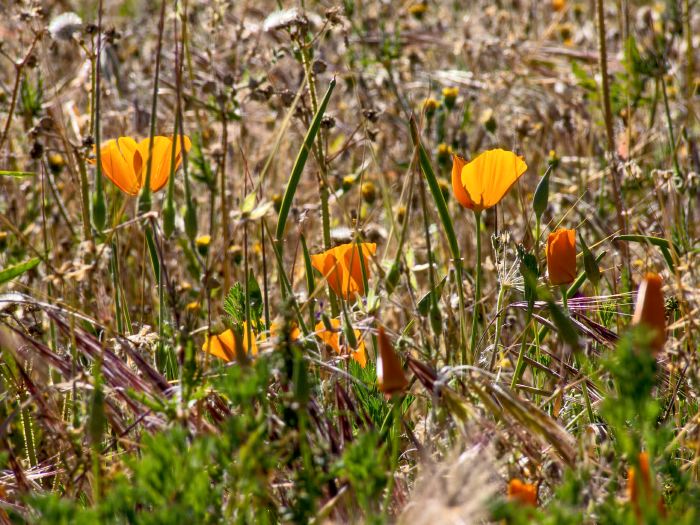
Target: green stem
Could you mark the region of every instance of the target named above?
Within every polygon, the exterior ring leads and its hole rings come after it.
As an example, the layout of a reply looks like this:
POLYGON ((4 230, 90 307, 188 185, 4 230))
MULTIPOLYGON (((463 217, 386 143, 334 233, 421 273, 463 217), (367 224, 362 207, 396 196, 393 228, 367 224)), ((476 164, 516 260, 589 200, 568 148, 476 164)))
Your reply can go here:
POLYGON ((665 112, 667 123, 669 137, 670 147, 674 164, 675 177, 679 178, 682 176, 678 159, 676 148, 676 143, 673 128, 673 126, 668 99, 665 79, 662 74, 660 77, 663 99, 665 112))
POLYGON ((496 313, 497 318, 496 321, 496 326, 493 351, 489 368, 489 370, 493 370, 498 349, 502 324, 502 306, 508 286, 501 284, 497 300, 496 313))
POLYGON ((481 212, 475 212, 476 251, 476 268, 475 287, 474 306, 473 311, 471 336, 470 345, 470 352, 472 356, 472 362, 478 363, 478 357, 476 354, 477 328, 478 322, 478 317, 477 312, 481 298, 481 285, 482 273, 481 250, 481 212))

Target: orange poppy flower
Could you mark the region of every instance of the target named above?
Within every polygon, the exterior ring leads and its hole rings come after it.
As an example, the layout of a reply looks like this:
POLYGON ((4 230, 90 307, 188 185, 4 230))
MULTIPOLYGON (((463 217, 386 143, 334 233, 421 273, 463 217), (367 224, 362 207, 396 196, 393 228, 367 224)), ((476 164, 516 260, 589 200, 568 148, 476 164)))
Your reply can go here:
MULTIPOLYGON (((149 152, 149 137, 138 143, 131 137, 121 137, 106 142, 100 147, 102 171, 109 180, 126 193, 133 196, 137 195, 143 186, 146 176, 149 152)), ((172 138, 163 136, 155 136, 153 142, 153 155, 151 169, 150 189, 154 192, 160 190, 167 183, 171 170, 171 162, 173 142, 172 138)), ((174 170, 177 170, 182 161, 181 142, 179 136, 175 141, 175 163, 174 170)), ((192 141, 185 135, 183 139, 186 151, 190 150, 192 141)), ((95 159, 90 159, 90 163, 95 163, 95 159)))
POLYGON ((558 12, 563 10, 566 6, 566 1, 564 0, 552 0, 551 2, 552 8, 553 10, 558 12))
POLYGON ((452 181, 453 191, 457 200, 463 206, 477 212, 490 208, 499 203, 508 191, 527 169, 527 165, 522 158, 512 152, 501 149, 493 149, 482 153, 470 162, 468 162, 457 155, 453 156, 452 181))
MULTIPOLYGON (((653 494, 652 479, 649 461, 649 456, 647 452, 641 452, 638 457, 639 469, 639 477, 635 466, 630 466, 628 470, 627 491, 628 497, 636 515, 640 518, 642 513, 640 502, 649 500, 653 494)), ((665 515, 665 508, 663 498, 660 497, 657 504, 657 509, 660 515, 665 515)))
MULTIPOLYGON (((203 345, 202 350, 222 359, 227 362, 234 360, 237 355, 235 345, 235 339, 233 331, 230 328, 220 334, 211 336, 211 338, 207 336, 203 345)), ((258 351, 254 333, 250 333, 253 337, 251 345, 248 341, 247 328, 245 321, 243 322, 242 329, 242 333, 243 351, 253 356, 257 355, 258 351)))
POLYGON ((323 274, 332 290, 338 295, 346 299, 354 298, 355 294, 364 295, 365 291, 363 279, 363 261, 365 275, 369 276, 369 257, 376 253, 376 243, 361 243, 362 251, 362 258, 357 243, 348 243, 330 249, 320 254, 311 255, 312 265, 323 274))
POLYGON ((654 331, 654 338, 652 342, 652 347, 655 353, 660 352, 663 348, 666 338, 665 304, 664 297, 662 290, 662 281, 659 275, 652 273, 647 273, 639 287, 637 297, 636 305, 632 322, 633 325, 643 325, 654 331))
POLYGON ((355 336, 358 342, 357 350, 348 349, 346 343, 340 344, 341 323, 339 319, 331 319, 330 322, 333 330, 328 330, 322 321, 316 324, 315 329, 317 335, 322 342, 332 348, 337 354, 341 355, 349 350, 351 357, 363 368, 365 368, 367 360, 365 344, 361 337, 361 330, 354 330, 355 336))
POLYGON ((537 487, 533 484, 523 482, 519 479, 515 478, 509 481, 507 489, 508 499, 511 501, 516 501, 524 505, 537 507, 538 502, 537 487))
POLYGON ((573 282, 576 278, 576 241, 575 230, 571 229, 562 229, 549 234, 547 242, 547 265, 550 283, 554 285, 561 285, 573 282))
POLYGON ((409 382, 405 374, 400 360, 382 326, 378 328, 378 338, 379 354, 376 365, 377 375, 377 384, 380 391, 389 396, 403 392, 407 387, 409 382))

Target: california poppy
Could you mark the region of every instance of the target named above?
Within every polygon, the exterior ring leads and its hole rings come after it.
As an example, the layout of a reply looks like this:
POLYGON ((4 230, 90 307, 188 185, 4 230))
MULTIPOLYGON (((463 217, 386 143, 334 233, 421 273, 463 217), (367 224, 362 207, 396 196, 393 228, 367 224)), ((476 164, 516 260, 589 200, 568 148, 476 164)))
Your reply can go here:
POLYGON ((357 349, 349 349, 345 341, 341 346, 340 338, 341 324, 340 319, 330 319, 332 330, 328 330, 322 322, 317 323, 315 327, 316 334, 322 342, 334 350, 338 354, 342 354, 349 351, 351 357, 363 368, 366 366, 367 359, 366 354, 365 344, 361 337, 361 332, 358 330, 354 330, 355 336, 358 342, 357 349))
MULTIPOLYGON (((138 143, 131 137, 121 137, 103 143, 100 151, 102 171, 113 183, 126 193, 133 196, 137 195, 143 186, 147 172, 150 139, 147 138, 138 143)), ((173 139, 165 136, 155 136, 153 142, 150 187, 153 192, 160 190, 167 183, 171 170, 173 139)), ((185 150, 189 151, 191 147, 191 141, 187 136, 183 136, 182 140, 178 136, 175 141, 175 160, 174 171, 178 168, 182 160, 181 145, 184 141, 185 150)))
POLYGON ((537 489, 536 485, 524 482, 519 479, 515 478, 509 481, 507 491, 509 501, 516 501, 522 504, 530 506, 537 506, 537 489))
POLYGON ((573 282, 576 278, 576 238, 574 229, 562 229, 549 234, 547 242, 547 265, 550 283, 554 285, 561 285, 573 282))
POLYGON ((378 340, 379 354, 376 365, 377 375, 377 383, 379 390, 388 396, 397 393, 403 392, 407 387, 409 383, 402 366, 400 360, 382 326, 378 328, 378 340))
POLYGON ((655 353, 662 350, 666 339, 665 303, 662 288, 662 281, 659 275, 652 273, 647 273, 638 289, 636 305, 632 322, 633 325, 643 325, 654 331, 654 338, 652 342, 652 347, 655 353))
MULTIPOLYGON (((222 359, 227 362, 234 360, 237 356, 234 332, 230 329, 228 329, 218 335, 214 335, 206 338, 202 348, 203 351, 211 354, 222 359)), ((248 330, 245 322, 242 323, 242 335, 243 351, 252 356, 257 355, 258 351, 254 333, 250 333, 253 337, 250 345, 248 339, 248 330)))
POLYGON ((523 173, 527 170, 527 166, 523 159, 512 152, 501 149, 493 149, 482 153, 470 162, 456 155, 453 156, 452 183, 454 193, 457 200, 463 206, 477 212, 490 208, 498 204, 523 173))
MULTIPOLYGON (((639 474, 637 468, 631 465, 628 470, 627 491, 628 497, 636 515, 640 517, 642 513, 642 509, 641 502, 647 503, 653 495, 653 491, 651 471, 649 461, 649 456, 647 452, 641 452, 638 457, 639 474)), ((657 510, 661 515, 665 515, 665 507, 661 496, 657 503, 657 510)))
POLYGON ((364 295, 365 291, 363 277, 363 265, 365 275, 369 276, 369 256, 376 254, 376 243, 361 243, 362 251, 362 256, 357 243, 348 243, 330 249, 320 254, 311 255, 312 265, 323 274, 332 290, 338 295, 346 299, 352 299, 356 294, 364 295))

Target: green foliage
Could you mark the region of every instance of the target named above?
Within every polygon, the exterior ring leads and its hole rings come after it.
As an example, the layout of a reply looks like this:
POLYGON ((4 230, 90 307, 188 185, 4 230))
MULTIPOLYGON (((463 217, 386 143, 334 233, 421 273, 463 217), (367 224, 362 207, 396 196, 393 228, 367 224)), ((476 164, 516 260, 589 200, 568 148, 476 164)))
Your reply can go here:
POLYGON ((23 75, 20 85, 20 109, 24 117, 26 123, 30 125, 36 117, 38 117, 41 113, 43 97, 43 82, 41 76, 37 74, 36 82, 32 84, 26 75, 23 75))
MULTIPOLYGON (((229 291, 224 301, 223 305, 224 311, 228 314, 233 324, 242 324, 246 319, 246 303, 245 288, 243 284, 239 283, 235 283, 229 291)), ((256 279, 251 272, 248 281, 248 295, 250 306, 250 313, 252 324, 257 325, 263 313, 263 299, 262 294, 256 279)))

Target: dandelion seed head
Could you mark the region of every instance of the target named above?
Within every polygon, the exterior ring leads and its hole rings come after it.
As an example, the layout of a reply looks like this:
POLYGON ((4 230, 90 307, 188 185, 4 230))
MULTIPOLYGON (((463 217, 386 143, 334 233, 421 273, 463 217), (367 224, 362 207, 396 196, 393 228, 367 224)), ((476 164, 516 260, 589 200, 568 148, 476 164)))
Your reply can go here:
POLYGON ((66 12, 55 17, 50 23, 48 29, 51 36, 54 40, 70 41, 75 33, 80 31, 82 29, 83 23, 82 19, 74 12, 66 12))

